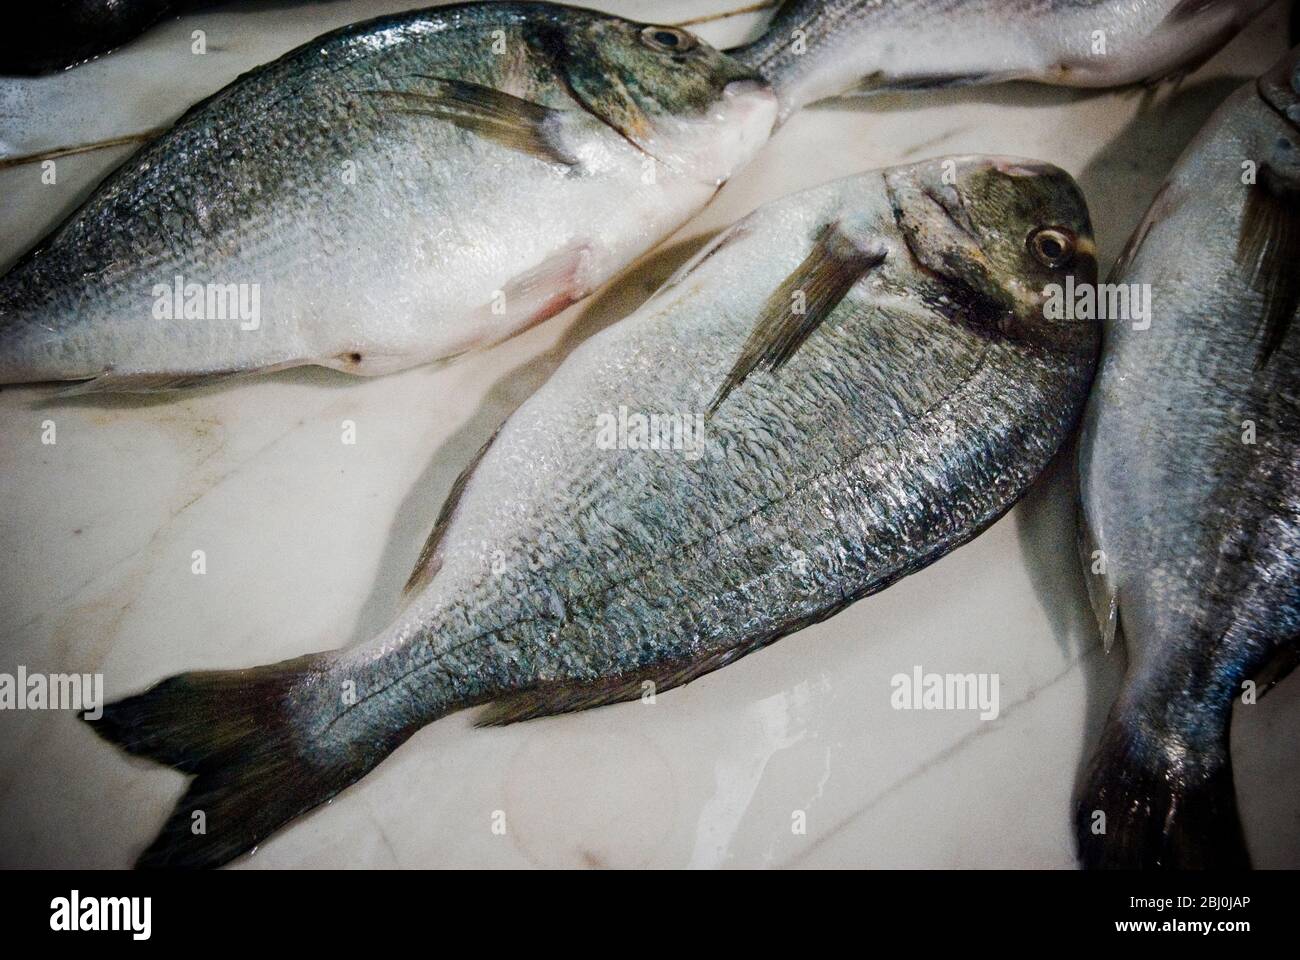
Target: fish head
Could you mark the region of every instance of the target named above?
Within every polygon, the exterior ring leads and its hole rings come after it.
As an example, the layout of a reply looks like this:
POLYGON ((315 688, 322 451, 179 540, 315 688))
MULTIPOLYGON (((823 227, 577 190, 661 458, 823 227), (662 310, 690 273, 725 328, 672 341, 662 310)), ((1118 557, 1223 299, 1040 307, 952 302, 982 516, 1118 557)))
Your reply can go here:
POLYGON ((710 46, 692 33, 679 27, 644 24, 611 17, 595 18, 563 40, 567 52, 561 61, 568 87, 590 113, 596 115, 644 153, 678 173, 696 181, 720 185, 749 160, 769 138, 777 116, 776 96, 768 83, 756 71, 710 46))
POLYGON ((909 255, 936 286, 954 316, 988 334, 1081 353, 1094 351, 1100 331, 1095 320, 1049 320, 1046 304, 1066 290, 1097 284, 1097 260, 1089 214, 1082 192, 1068 173, 1048 163, 1007 157, 963 156, 934 159, 884 171, 892 212, 909 255))

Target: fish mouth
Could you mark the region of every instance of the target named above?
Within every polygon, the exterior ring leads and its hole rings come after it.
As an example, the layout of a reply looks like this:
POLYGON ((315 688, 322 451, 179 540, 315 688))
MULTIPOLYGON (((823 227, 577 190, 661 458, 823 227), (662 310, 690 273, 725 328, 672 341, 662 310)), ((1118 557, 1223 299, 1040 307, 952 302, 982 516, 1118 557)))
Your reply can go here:
POLYGON ((719 187, 738 169, 750 160, 769 139, 776 122, 778 107, 776 95, 765 81, 750 76, 727 82, 710 109, 699 119, 680 121, 675 133, 666 138, 665 146, 675 139, 678 149, 672 157, 672 165, 691 171, 691 178, 719 187))
POLYGON ((772 91, 770 85, 757 74, 753 74, 729 81, 723 88, 723 94, 724 98, 742 97, 746 94, 763 94, 775 100, 775 95, 772 91))
MULTIPOLYGON (((772 124, 775 120, 777 98, 773 88, 764 80, 756 75, 730 81, 722 89, 722 106, 724 110, 735 113, 742 119, 746 119, 752 115, 757 115, 760 123, 764 114, 771 113, 772 124)), ((766 132, 770 132, 770 125, 766 132)))

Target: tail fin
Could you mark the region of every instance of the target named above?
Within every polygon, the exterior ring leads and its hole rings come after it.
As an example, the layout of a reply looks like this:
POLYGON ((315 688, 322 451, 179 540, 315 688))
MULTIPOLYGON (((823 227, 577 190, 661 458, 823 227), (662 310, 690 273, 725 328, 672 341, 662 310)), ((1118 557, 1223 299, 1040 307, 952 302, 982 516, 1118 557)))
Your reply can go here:
POLYGON ((1076 834, 1080 863, 1087 869, 1183 869, 1242 870, 1251 867, 1236 806, 1226 726, 1218 743, 1206 750, 1153 737, 1113 715, 1109 718, 1076 809, 1076 834))
POLYGON ((254 669, 187 673, 168 678, 143 693, 106 706, 99 720, 86 719, 100 736, 135 755, 144 756, 195 776, 158 836, 137 861, 136 867, 216 867, 251 849, 285 823, 324 802, 366 774, 415 730, 414 726, 362 737, 329 734, 330 723, 347 711, 329 654, 317 654, 254 669))

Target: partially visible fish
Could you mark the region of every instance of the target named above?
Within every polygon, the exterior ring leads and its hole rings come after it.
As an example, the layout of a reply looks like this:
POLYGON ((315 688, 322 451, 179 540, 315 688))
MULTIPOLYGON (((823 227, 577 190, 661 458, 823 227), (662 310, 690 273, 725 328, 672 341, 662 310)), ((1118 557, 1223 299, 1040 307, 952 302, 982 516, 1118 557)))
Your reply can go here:
POLYGON ((756 42, 728 52, 766 75, 778 90, 783 118, 804 105, 833 96, 992 83, 1018 79, 1066 86, 1107 87, 1154 81, 1189 72, 1209 58, 1272 0, 927 0, 785 0, 765 33, 756 42))
POLYGON ((1129 652, 1128 670, 1077 805, 1079 858, 1088 867, 1159 868, 1244 868, 1249 862, 1237 812, 1229 750, 1229 726, 1234 706, 1254 682, 1261 693, 1292 669, 1300 655, 1300 329, 1295 322, 1300 301, 1300 49, 1275 69, 1231 96, 1182 155, 1115 268, 1112 283, 1149 288, 1152 310, 1136 325, 1121 317, 1108 321, 1103 359, 1081 439, 1079 473, 1084 520, 1083 558, 1106 646, 1122 635, 1129 652))
POLYGON ((689 219, 767 139, 776 115, 775 97, 757 75, 679 28, 641 24, 581 9, 538 3, 481 3, 428 9, 369 21, 329 33, 244 76, 193 109, 106 179, 79 210, 0 279, 0 383, 91 379, 85 390, 157 391, 307 363, 359 374, 381 374, 495 343, 581 299, 689 219))
POLYGON ((65 69, 105 53, 134 38, 171 13, 203 5, 205 0, 42 0, 22 4, 23 14, 0 35, 0 75, 34 75, 65 69))
POLYGON ((706 247, 638 311, 579 346, 536 394, 516 411, 458 480, 411 578, 409 606, 390 627, 365 645, 255 669, 180 675, 106 708, 93 729, 127 750, 196 775, 142 865, 222 864, 361 777, 423 725, 464 707, 490 703, 479 723, 499 724, 637 698, 650 683, 661 692, 717 669, 914 572, 975 536, 1012 506, 1070 433, 1083 407, 1099 344, 1097 324, 1044 319, 1045 290, 1069 277, 1096 282, 1087 206, 1070 176, 1052 166, 1021 160, 961 156, 862 174, 761 207, 706 247), (205 810, 207 834, 191 832, 191 812, 205 810))

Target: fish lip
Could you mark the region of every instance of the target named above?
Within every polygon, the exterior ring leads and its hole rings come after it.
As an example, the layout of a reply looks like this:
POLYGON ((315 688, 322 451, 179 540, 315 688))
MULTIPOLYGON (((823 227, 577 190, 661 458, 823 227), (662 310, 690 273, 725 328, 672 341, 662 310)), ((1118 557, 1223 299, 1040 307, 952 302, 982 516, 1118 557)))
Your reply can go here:
POLYGON ((677 130, 693 142, 684 144, 683 151, 671 156, 656 156, 661 162, 687 173, 694 180, 718 187, 732 176, 738 168, 749 162, 770 138, 777 119, 778 105, 776 94, 765 80, 746 77, 728 81, 708 111, 701 116, 676 120, 677 130))
POLYGON ((775 110, 777 106, 777 97, 775 91, 769 83, 760 77, 756 76, 732 80, 726 83, 722 90, 722 101, 729 106, 734 106, 738 101, 749 99, 749 103, 744 107, 748 110, 764 109, 770 106, 774 112, 773 122, 775 123, 775 110))
POLYGON ((755 93, 766 92, 775 100, 775 94, 770 84, 757 74, 730 80, 723 87, 723 95, 729 97, 740 96, 750 92, 755 93))

